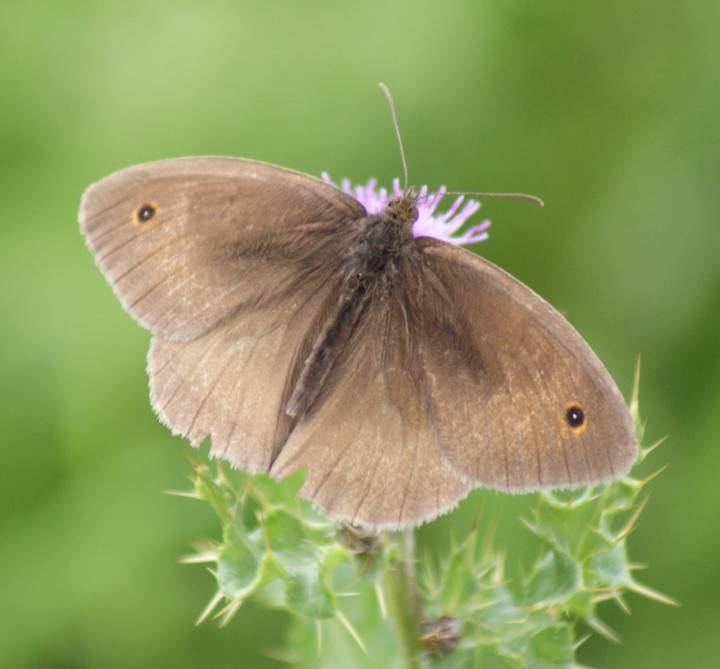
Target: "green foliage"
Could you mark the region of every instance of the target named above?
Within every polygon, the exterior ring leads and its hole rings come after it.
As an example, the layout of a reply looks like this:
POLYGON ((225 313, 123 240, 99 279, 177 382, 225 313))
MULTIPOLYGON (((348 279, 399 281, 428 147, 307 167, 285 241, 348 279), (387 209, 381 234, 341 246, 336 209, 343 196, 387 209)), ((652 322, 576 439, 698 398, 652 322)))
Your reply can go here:
POLYGON ((221 612, 227 620, 248 597, 256 595, 270 605, 284 607, 312 618, 322 619, 333 616, 337 609, 336 598, 331 583, 334 566, 347 559, 347 551, 338 545, 334 525, 314 512, 306 502, 295 497, 300 482, 297 475, 278 485, 266 476, 254 476, 243 472, 231 471, 232 482, 221 466, 217 468, 217 476, 213 477, 207 465, 196 463, 194 476, 195 492, 191 494, 210 503, 222 522, 222 540, 209 546, 190 560, 214 562, 219 594, 231 603, 221 612))
MULTIPOLYGON (((323 517, 307 502, 295 496, 303 480, 298 475, 279 483, 260 476, 194 463, 194 497, 208 502, 217 514, 222 526, 221 540, 206 547, 187 561, 212 563, 219 590, 200 619, 214 613, 224 624, 250 596, 291 613, 295 622, 282 657, 297 666, 334 667, 341 656, 345 667, 385 666, 450 668, 479 666, 482 658, 495 655, 511 667, 534 669, 568 669, 577 666, 576 651, 588 629, 614 640, 614 632, 600 619, 599 606, 610 598, 626 609, 623 596, 630 591, 671 604, 667 598, 636 582, 626 543, 644 503, 641 493, 650 479, 639 480, 628 475, 620 480, 579 490, 539 493, 526 525, 538 540, 538 555, 523 575, 507 576, 503 552, 494 546, 493 531, 477 521, 461 540, 453 539, 439 562, 426 557, 417 563, 407 545, 408 534, 371 535, 323 517)), ((651 449, 641 451, 640 462, 651 449)))

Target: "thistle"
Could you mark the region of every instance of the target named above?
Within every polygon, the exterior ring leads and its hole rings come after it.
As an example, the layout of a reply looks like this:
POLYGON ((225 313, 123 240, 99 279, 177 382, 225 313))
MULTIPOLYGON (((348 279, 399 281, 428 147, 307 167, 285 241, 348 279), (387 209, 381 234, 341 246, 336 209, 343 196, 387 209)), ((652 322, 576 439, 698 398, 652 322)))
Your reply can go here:
MULTIPOLYGON (((567 491, 544 491, 529 499, 529 517, 523 521, 538 543, 538 556, 523 575, 508 574, 503 550, 482 518, 450 541, 446 552, 435 562, 427 557, 418 561, 412 543, 412 532, 372 534, 325 517, 296 494, 304 482, 302 472, 281 481, 226 468, 223 464, 192 461, 193 491, 181 494, 209 503, 220 521, 220 540, 205 543, 184 562, 209 564, 218 589, 198 621, 213 617, 226 624, 250 596, 270 606, 282 608, 292 616, 293 625, 280 656, 291 663, 307 667, 478 667, 486 655, 496 655, 513 667, 570 669, 577 666, 578 622, 606 638, 616 640, 618 635, 602 620, 600 610, 610 599, 627 612, 626 597, 630 592, 672 605, 673 600, 639 583, 635 577, 638 566, 629 559, 628 542, 647 498, 642 492, 653 476, 639 479, 629 475, 609 483, 567 491)), ((485 240, 489 221, 457 234, 479 203, 458 197, 444 214, 437 211, 446 190, 429 195, 425 186, 419 191, 418 218, 412 232, 459 245, 485 240)), ((340 188, 360 201, 371 214, 382 210, 391 196, 403 194, 396 179, 390 194, 373 182, 354 188, 345 180, 340 188)), ((639 419, 636 376, 631 411, 641 441, 643 429, 639 419)), ((654 449, 641 447, 636 466, 654 449)))

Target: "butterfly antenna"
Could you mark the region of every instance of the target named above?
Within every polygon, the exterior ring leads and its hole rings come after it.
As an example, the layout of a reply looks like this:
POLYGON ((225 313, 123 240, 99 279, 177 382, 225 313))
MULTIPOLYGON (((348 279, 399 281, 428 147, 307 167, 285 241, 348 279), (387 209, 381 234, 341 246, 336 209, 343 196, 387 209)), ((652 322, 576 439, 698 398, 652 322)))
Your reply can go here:
POLYGON ((383 83, 379 83, 379 86, 383 92, 388 102, 390 109, 394 128, 399 147, 402 163, 404 175, 404 183, 403 192, 407 192, 408 186, 408 170, 403 145, 398 123, 395 105, 391 94, 388 87, 383 83))
POLYGON ((533 195, 522 193, 510 193, 476 192, 461 192, 447 191, 445 195, 463 195, 477 197, 507 198, 528 200, 542 207, 544 206, 543 200, 533 195))
MULTIPOLYGON (((395 106, 394 101, 387 85, 381 82, 379 86, 386 98, 390 108, 394 128, 400 152, 402 162, 404 177, 404 183, 403 192, 407 192, 409 179, 406 159, 395 106)), ((491 193, 469 192, 451 192, 449 191, 444 194, 468 195, 478 197, 510 198, 528 200, 540 206, 544 206, 544 202, 539 198, 530 194, 520 193, 491 193)))

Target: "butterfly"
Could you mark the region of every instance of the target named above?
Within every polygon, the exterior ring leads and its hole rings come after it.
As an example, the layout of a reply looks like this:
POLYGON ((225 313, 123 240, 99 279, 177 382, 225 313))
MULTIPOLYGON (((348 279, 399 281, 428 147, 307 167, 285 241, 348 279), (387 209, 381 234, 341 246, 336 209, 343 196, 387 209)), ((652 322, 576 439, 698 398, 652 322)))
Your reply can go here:
POLYGON ((93 184, 83 195, 79 218, 89 249, 126 310, 153 334, 148 360, 152 406, 163 423, 196 445, 210 436, 212 454, 239 468, 282 478, 303 468, 308 472, 300 493, 329 514, 375 530, 413 527, 453 508, 475 485, 516 492, 603 482, 623 475, 635 460, 638 446, 633 422, 621 394, 601 362, 570 324, 541 297, 487 260, 437 238, 412 235, 420 197, 410 189, 389 200, 381 211, 370 215, 357 199, 318 179, 281 167, 241 158, 199 157, 167 160, 130 167, 93 184))

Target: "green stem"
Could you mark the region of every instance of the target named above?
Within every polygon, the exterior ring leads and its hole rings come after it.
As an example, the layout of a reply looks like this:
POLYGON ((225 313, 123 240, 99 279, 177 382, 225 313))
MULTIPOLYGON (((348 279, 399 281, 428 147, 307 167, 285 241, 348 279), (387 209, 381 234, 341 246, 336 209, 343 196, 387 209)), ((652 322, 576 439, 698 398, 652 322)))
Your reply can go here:
POLYGON ((408 669, 426 669, 428 665, 422 660, 421 629, 420 625, 422 617, 421 604, 415 576, 414 549, 414 536, 411 529, 404 532, 391 535, 396 547, 396 558, 385 576, 390 596, 391 612, 399 641, 403 651, 408 669))

